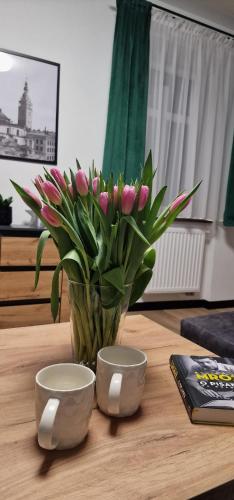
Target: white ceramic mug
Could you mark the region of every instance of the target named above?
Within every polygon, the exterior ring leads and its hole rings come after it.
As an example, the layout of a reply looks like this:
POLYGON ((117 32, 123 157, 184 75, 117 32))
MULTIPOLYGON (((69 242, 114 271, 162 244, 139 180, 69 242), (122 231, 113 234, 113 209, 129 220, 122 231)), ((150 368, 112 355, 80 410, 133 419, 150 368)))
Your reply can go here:
POLYGON ((137 410, 141 401, 144 387, 145 375, 145 371, 147 363, 147 358, 145 353, 137 349, 124 346, 110 346, 102 348, 98 353, 97 358, 97 377, 96 386, 98 407, 106 414, 121 417, 133 415, 137 410))
POLYGON ((62 363, 49 366, 39 371, 36 376, 35 386, 36 396, 36 415, 38 434, 38 442, 41 447, 47 449, 68 449, 76 446, 83 441, 88 431, 88 426, 92 410, 94 395, 94 391, 95 375, 90 369, 78 364, 68 363, 62 363))

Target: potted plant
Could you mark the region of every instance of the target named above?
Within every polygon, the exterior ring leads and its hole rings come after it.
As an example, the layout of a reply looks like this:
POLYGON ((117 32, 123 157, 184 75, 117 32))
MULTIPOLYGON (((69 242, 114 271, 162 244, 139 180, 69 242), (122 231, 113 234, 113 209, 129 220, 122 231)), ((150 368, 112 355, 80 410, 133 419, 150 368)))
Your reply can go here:
POLYGON ((13 198, 11 197, 4 199, 2 195, 0 193, 0 225, 10 225, 12 222, 12 207, 10 206, 13 200, 13 198))
POLYGON ((184 209, 199 186, 199 183, 189 192, 180 193, 164 210, 160 210, 166 189, 165 185, 155 197, 152 193, 152 184, 154 172, 150 153, 138 180, 126 186, 121 174, 115 185, 112 176, 107 180, 93 167, 87 176, 77 161, 77 170, 69 175, 54 167, 49 172, 45 169, 44 179, 38 175, 34 181, 38 194, 34 193, 27 187, 22 187, 12 181, 15 188, 25 203, 32 209, 47 228, 40 237, 38 248, 35 286, 38 282, 42 252, 47 238, 51 235, 59 251, 60 261, 55 271, 52 283, 51 306, 53 316, 55 321, 59 308, 59 274, 63 266, 69 280, 69 293, 71 308, 73 349, 75 361, 81 362, 90 366, 95 366, 97 351, 104 346, 115 344, 122 317, 128 308, 128 304, 132 305, 140 298, 152 276, 155 259, 155 250, 152 246, 173 222, 179 213, 184 209))

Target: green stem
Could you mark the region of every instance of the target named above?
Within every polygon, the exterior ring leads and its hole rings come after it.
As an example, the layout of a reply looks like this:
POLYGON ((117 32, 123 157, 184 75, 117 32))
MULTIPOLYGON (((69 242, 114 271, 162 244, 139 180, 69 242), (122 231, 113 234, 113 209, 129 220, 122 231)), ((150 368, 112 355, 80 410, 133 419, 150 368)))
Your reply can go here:
POLYGON ((98 345, 99 350, 102 346, 102 338, 100 328, 100 319, 102 312, 100 309, 101 309, 99 306, 99 301, 98 297, 95 296, 94 301, 94 322, 98 345))
POLYGON ((89 283, 79 285, 74 285, 70 284, 70 297, 73 328, 73 349, 78 362, 85 362, 92 368, 96 363, 96 358, 98 350, 105 346, 112 345, 115 343, 120 323, 122 308, 124 302, 121 300, 117 306, 110 309, 105 309, 102 305, 101 298, 96 288, 92 289, 89 283))
POLYGON ((129 259, 131 253, 134 240, 134 236, 135 236, 133 229, 131 229, 130 232, 130 234, 128 238, 127 245, 127 249, 125 258, 124 267, 125 273, 127 268, 129 259))
POLYGON ((74 355, 75 353, 76 359, 77 361, 81 361, 84 354, 85 346, 85 342, 80 314, 78 307, 76 307, 74 303, 71 305, 72 313, 71 311, 72 317, 73 339, 74 355))
POLYGON ((93 307, 91 303, 90 295, 91 289, 89 283, 86 283, 85 285, 85 289, 87 304, 87 319, 89 323, 90 327, 90 331, 92 340, 94 341, 94 335, 93 316, 93 307))
POLYGON ((121 265, 122 265, 123 259, 123 251, 124 243, 126 228, 126 222, 122 220, 121 220, 119 225, 119 229, 118 246, 118 264, 121 265))
POLYGON ((71 300, 71 307, 75 307, 74 312, 78 317, 79 325, 76 331, 73 332, 80 337, 84 346, 86 346, 87 354, 87 361, 91 360, 92 354, 92 345, 90 336, 90 332, 89 325, 87 322, 87 318, 86 313, 87 313, 85 301, 84 301, 81 292, 79 295, 75 289, 76 285, 74 285, 73 289, 69 291, 72 295, 71 300), (80 327, 80 332, 79 330, 80 327))

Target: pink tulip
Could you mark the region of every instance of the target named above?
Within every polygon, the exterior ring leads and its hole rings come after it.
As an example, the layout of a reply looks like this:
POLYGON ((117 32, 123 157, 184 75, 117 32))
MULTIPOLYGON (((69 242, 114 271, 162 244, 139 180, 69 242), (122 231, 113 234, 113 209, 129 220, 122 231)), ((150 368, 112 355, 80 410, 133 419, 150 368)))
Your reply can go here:
POLYGON ((34 184, 40 194, 42 195, 44 194, 43 191, 42 186, 44 181, 42 177, 39 175, 35 178, 34 183, 34 184))
POLYGON ((99 198, 99 200, 100 206, 105 215, 107 215, 108 210, 109 196, 108 192, 101 192, 99 198))
POLYGON ((37 205, 41 208, 42 206, 41 200, 39 198, 36 194, 31 191, 28 187, 25 187, 23 188, 24 190, 37 205))
POLYGON ((76 184, 78 193, 82 196, 86 196, 88 193, 88 180, 84 171, 85 170, 79 169, 76 175, 76 184))
POLYGON ((116 185, 114 185, 113 192, 113 196, 114 206, 117 207, 118 205, 118 186, 116 185))
MULTIPOLYGON (((177 197, 171 204, 169 211, 171 212, 175 211, 178 207, 185 199, 187 197, 189 193, 187 193, 185 192, 177 197)), ((191 200, 191 198, 190 197, 184 207, 184 208, 188 205, 191 200)))
POLYGON ((61 223, 59 217, 54 211, 53 209, 45 205, 42 209, 41 207, 41 214, 44 219, 51 225, 55 227, 60 227, 61 225, 61 223))
POLYGON ((99 184, 99 177, 95 177, 92 182, 92 186, 94 195, 98 194, 97 193, 97 191, 99 184))
POLYGON ((53 183, 49 181, 45 181, 42 186, 42 188, 44 192, 47 196, 50 202, 54 203, 56 205, 61 205, 62 201, 62 199, 61 195, 59 191, 53 183))
POLYGON ((54 167, 50 169, 50 173, 62 190, 62 191, 66 191, 67 187, 65 180, 61 172, 58 168, 54 167))
POLYGON ((134 205, 136 197, 136 190, 134 186, 125 185, 122 192, 122 210, 123 214, 128 215, 132 212, 134 205))
POLYGON ((72 183, 71 182, 68 186, 69 191, 72 198, 74 198, 74 192, 72 183))
POLYGON ((138 205, 138 211, 142 211, 144 208, 147 202, 149 194, 149 187, 145 185, 142 185, 140 189, 138 205))

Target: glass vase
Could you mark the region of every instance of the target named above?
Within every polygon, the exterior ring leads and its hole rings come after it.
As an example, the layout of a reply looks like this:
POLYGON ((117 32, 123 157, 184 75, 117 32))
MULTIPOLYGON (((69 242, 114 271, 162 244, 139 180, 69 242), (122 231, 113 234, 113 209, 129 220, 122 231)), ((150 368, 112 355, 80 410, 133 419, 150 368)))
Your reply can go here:
POLYGON ((128 308, 132 285, 124 285, 124 294, 115 289, 110 285, 101 286, 88 283, 86 284, 69 281, 69 299, 71 310, 71 328, 73 357, 73 361, 86 365, 95 371, 96 365, 97 352, 103 347, 116 344, 118 333, 122 327, 128 308))

